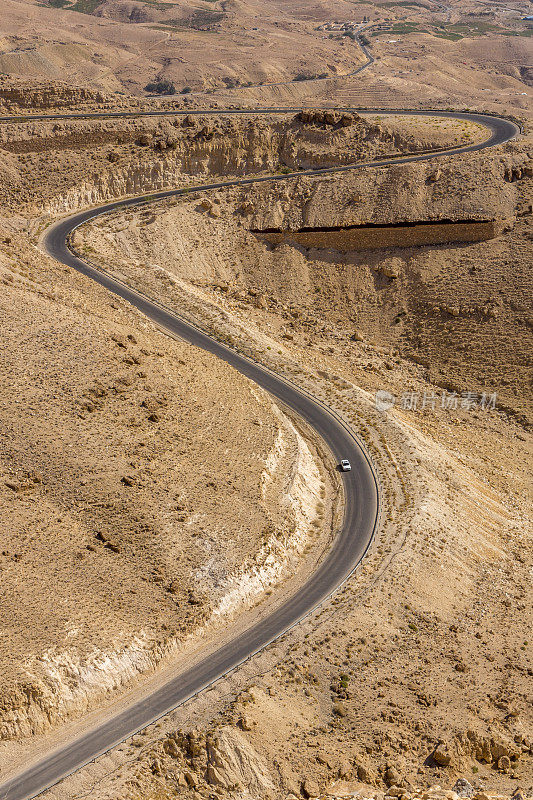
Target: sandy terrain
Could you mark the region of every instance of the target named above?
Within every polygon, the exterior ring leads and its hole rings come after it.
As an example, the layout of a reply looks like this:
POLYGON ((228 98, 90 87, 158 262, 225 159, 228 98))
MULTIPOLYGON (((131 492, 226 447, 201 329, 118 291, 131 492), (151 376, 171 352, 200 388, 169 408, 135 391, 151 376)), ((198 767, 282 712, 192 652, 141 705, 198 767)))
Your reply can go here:
POLYGON ((0 466, 2 622, 0 633, 0 776, 78 730, 189 653, 237 612, 263 613, 275 584, 309 572, 335 526, 340 495, 326 455, 311 435, 244 379, 214 359, 164 335, 125 305, 41 255, 38 234, 56 216, 110 199, 181 185, 192 188, 183 198, 98 220, 75 236, 82 253, 313 391, 359 430, 379 468, 384 500, 380 538, 366 563, 328 606, 212 690, 150 727, 46 794, 53 800, 162 800, 179 795, 191 800, 329 796, 429 800, 533 795, 530 634, 531 624, 531 308, 532 174, 530 28, 527 3, 454 2, 450 5, 364 2, 282 3, 126 0, 4 0, 0 30, 0 109, 9 114, 57 110, 275 105, 470 108, 512 115, 524 122, 524 137, 491 153, 443 158, 435 162, 203 194, 192 189, 212 176, 278 173, 480 141, 486 134, 475 124, 385 115, 190 118, 39 122, 0 125, 0 351, 0 466), (340 252, 327 245, 268 244, 261 230, 496 221, 494 238, 484 241, 340 252), (353 33, 364 18, 374 64, 354 78, 342 77, 365 61, 353 33), (175 81, 176 100, 144 99, 144 85, 155 78, 175 81), (313 82, 293 78, 328 73, 332 80, 313 82), (376 407, 377 391, 385 393, 389 408, 376 407))
MULTIPOLYGON (((159 729, 147 734, 159 744, 132 741, 101 774, 101 797, 120 797, 125 790, 119 765, 141 746, 138 769, 122 772, 142 796, 154 797, 178 780, 185 791, 210 792, 209 785, 231 792, 235 781, 252 786, 260 773, 258 793, 303 792, 335 791, 335 778, 348 779, 347 790, 373 796, 387 786, 399 786, 398 795, 412 796, 415 786, 451 785, 462 775, 475 787, 506 793, 531 786, 528 641, 526 632, 530 624, 528 505, 531 406, 523 406, 526 363, 532 348, 523 325, 530 216, 523 217, 496 241, 466 246, 449 246, 358 255, 280 247, 272 251, 236 224, 233 210, 240 196, 219 194, 215 218, 193 198, 154 212, 146 229, 129 212, 81 230, 79 244, 91 242, 92 254, 153 295, 171 299, 244 346, 252 337, 257 353, 323 397, 361 430, 381 468, 388 498, 381 544, 368 563, 319 622, 314 621, 286 641, 277 659, 271 652, 248 680, 255 688, 243 692, 243 677, 221 688, 218 717, 212 696, 204 711, 194 752, 176 729, 188 731, 199 724, 198 711, 179 710, 168 722, 166 739, 159 729), (459 310, 428 318, 427 307, 450 305, 467 296, 470 304, 498 288, 496 315, 459 310), (396 408, 386 413, 375 410, 375 391, 386 390, 397 396, 396 408), (449 372, 459 399, 457 407, 441 408, 441 399, 453 393, 442 376, 449 372), (152 264, 164 255, 169 282, 159 283, 152 264), (482 390, 499 396, 495 410, 479 406, 482 390), (388 311, 405 306, 400 330, 388 311), (476 392, 475 408, 461 403, 465 391, 476 392), (419 408, 402 407, 403 397, 419 396, 419 408), (452 331, 456 358, 450 360, 452 331)), ((51 797, 64 798, 86 784, 83 774, 51 797)), ((247 192, 256 210, 273 192, 247 192)), ((516 184, 513 202, 519 208, 530 184, 516 184)), ((462 213, 459 196, 448 200, 462 213)), ((324 214, 335 213, 324 203, 324 214)))
POLYGON ((371 2, 353 4, 342 0, 328 0, 323 4, 310 3, 258 5, 254 0, 193 5, 188 2, 158 2, 65 0, 64 9, 34 0, 5 0, 6 8, 0 33, 0 71, 14 78, 64 80, 66 70, 72 83, 109 93, 119 102, 127 94, 143 95, 143 87, 153 79, 174 81, 180 104, 303 102, 369 106, 466 106, 528 114, 532 89, 529 77, 531 24, 522 19, 528 12, 527 2, 492 4, 463 1, 446 8, 431 2, 413 5, 371 2), (363 24, 376 63, 354 78, 337 78, 354 70, 366 60, 358 44, 351 37, 363 24), (315 84, 293 79, 326 74, 335 80, 315 84), (337 29, 321 29, 336 23, 337 29), (288 85, 268 86, 281 81, 288 85))
POLYGON ((3 509, 3 530, 0 563, 3 590, 2 617, 0 739, 6 740, 39 732, 89 708, 140 673, 151 669, 196 629, 255 600, 264 589, 291 571, 316 530, 310 526, 318 516, 328 528, 329 480, 294 424, 260 391, 217 360, 163 336, 120 303, 35 254, 12 224, 5 222, 2 249, 2 441, 0 489, 3 509))

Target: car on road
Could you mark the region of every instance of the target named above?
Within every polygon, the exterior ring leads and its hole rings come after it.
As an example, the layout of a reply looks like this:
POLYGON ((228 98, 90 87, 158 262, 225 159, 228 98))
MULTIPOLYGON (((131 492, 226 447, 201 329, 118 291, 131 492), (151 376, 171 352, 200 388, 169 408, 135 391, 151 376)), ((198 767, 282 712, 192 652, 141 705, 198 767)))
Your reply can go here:
POLYGON ((351 471, 351 466, 350 462, 346 459, 342 459, 340 462, 340 470, 344 472, 351 471))

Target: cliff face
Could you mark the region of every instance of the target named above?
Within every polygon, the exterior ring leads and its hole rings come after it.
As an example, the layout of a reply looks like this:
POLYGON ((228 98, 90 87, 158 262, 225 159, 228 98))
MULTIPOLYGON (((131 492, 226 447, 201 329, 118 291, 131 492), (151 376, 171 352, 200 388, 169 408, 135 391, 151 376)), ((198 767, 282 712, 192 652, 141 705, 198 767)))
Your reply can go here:
MULTIPOLYGON (((6 203, 35 205, 38 195, 40 207, 61 212, 118 196, 167 188, 186 183, 187 177, 238 176, 302 169, 343 166, 394 154, 431 149, 435 144, 428 132, 410 135, 356 116, 332 114, 311 124, 298 117, 274 118, 270 120, 197 117, 181 117, 78 121, 30 122, 23 124, 5 124, 0 127, 0 148, 4 151, 3 158, 12 158, 19 173, 17 191, 2 186, 2 199, 6 203)), ((439 145, 455 144, 460 133, 451 128, 444 138, 441 130, 439 145)), ((395 174, 389 185, 384 185, 380 191, 397 191, 395 174)))
POLYGON ((368 224, 385 225, 406 222, 449 220, 454 221, 504 219, 513 215, 516 202, 516 184, 506 180, 507 169, 498 156, 491 157, 466 156, 460 163, 450 157, 441 157, 438 162, 406 163, 378 169, 361 169, 336 175, 295 179, 288 184, 275 186, 259 184, 253 188, 253 198, 249 190, 242 193, 243 202, 247 199, 249 212, 247 225, 254 230, 278 229, 290 231, 321 227, 344 227, 368 224))
POLYGON ((0 85, 0 103, 6 106, 7 110, 15 112, 19 109, 45 109, 73 106, 88 103, 101 103, 105 102, 105 96, 100 92, 96 92, 86 88, 47 83, 42 85, 35 84, 27 85, 23 83, 15 87, 11 79, 9 85, 5 86, 0 85))
POLYGON ((59 215, 101 203, 111 199, 154 191, 159 191, 170 187, 183 185, 185 180, 179 165, 159 160, 154 160, 147 163, 128 164, 112 170, 108 169, 99 173, 95 173, 75 186, 69 188, 43 204, 43 211, 52 215, 59 215))
MULTIPOLYGON (((240 201, 248 227, 255 230, 275 229, 292 230, 321 227, 343 227, 368 224, 387 225, 404 222, 502 220, 513 216, 517 198, 516 181, 508 179, 513 170, 531 172, 531 165, 526 155, 508 159, 471 154, 459 164, 450 157, 441 157, 439 161, 401 164, 385 168, 367 168, 321 177, 304 176, 275 183, 260 183, 241 189, 240 201)), ((285 143, 267 131, 260 134, 255 131, 249 137, 237 136, 229 148, 227 139, 204 141, 180 141, 171 151, 158 157, 150 150, 143 153, 141 159, 108 165, 71 187, 65 187, 43 206, 48 213, 64 213, 118 197, 171 188, 193 182, 189 176, 206 177, 213 175, 238 176, 277 172, 284 161, 285 143)), ((322 157, 315 154, 315 167, 330 165, 336 159, 329 155, 327 165, 322 157)))

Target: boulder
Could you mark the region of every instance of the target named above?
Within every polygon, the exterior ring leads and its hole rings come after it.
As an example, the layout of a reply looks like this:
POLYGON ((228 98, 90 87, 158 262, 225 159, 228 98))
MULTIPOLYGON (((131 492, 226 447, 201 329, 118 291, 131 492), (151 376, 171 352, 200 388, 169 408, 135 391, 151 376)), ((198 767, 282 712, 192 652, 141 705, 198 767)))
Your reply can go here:
POLYGON ((434 761, 440 766, 448 766, 451 762, 451 755, 447 746, 443 741, 437 745, 432 755, 434 761))
POLYGON ((161 763, 159 759, 158 758, 154 758, 150 765, 151 773, 157 776, 161 776, 163 773, 161 763))
POLYGON ((401 777, 397 769, 392 765, 388 765, 385 771, 384 779, 386 784, 390 787, 401 783, 401 777))
POLYGON ((222 774, 216 767, 211 764, 209 764, 206 771, 206 778, 209 784, 220 786, 225 786, 226 784, 225 780, 222 774))
POLYGON ((344 759, 339 762, 337 773, 340 779, 350 779, 352 776, 352 766, 349 760, 344 759))
POLYGON ((469 798, 473 797, 474 789, 470 783, 464 778, 459 778, 454 785, 452 789, 460 798, 469 798))
POLYGON ((163 748, 164 752, 172 757, 178 759, 181 755, 181 751, 178 746, 177 742, 173 738, 169 738, 163 743, 163 748))
POLYGON ((501 755, 497 762, 497 767, 500 772, 507 773, 511 770, 511 762, 510 758, 506 755, 501 755))
POLYGON ((407 793, 404 787, 394 785, 389 787, 386 793, 386 797, 393 797, 400 798, 407 793))
POLYGON ((498 761, 503 756, 510 758, 508 759, 518 758, 520 754, 519 750, 515 745, 505 741, 492 739, 490 745, 491 754, 494 761, 498 761))
POLYGON ((238 785, 246 786, 252 796, 263 796, 274 793, 274 786, 266 763, 258 754, 239 730, 233 727, 226 726, 217 731, 216 736, 209 737, 206 742, 208 762, 206 777, 210 784, 227 788, 238 785))
POLYGON ((400 259, 396 258, 392 258, 384 260, 380 265, 379 270, 385 277, 391 279, 395 279, 399 277, 401 273, 401 269, 402 263, 400 259))
POLYGON ((310 778, 308 778, 303 781, 302 786, 302 792, 305 798, 311 798, 318 797, 320 793, 319 787, 316 781, 310 778))
POLYGON ((375 777, 372 773, 365 765, 361 764, 357 766, 357 779, 364 783, 370 784, 374 783, 375 777))
POLYGON ((191 758, 198 758, 205 755, 206 746, 205 737, 200 731, 192 730, 187 733, 180 731, 176 734, 176 738, 180 747, 191 758))

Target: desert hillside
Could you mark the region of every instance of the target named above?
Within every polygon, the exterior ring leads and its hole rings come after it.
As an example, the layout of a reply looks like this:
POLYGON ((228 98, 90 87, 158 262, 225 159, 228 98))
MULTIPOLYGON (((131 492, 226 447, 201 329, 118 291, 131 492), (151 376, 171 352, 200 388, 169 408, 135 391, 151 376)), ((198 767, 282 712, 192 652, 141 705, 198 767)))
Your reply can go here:
POLYGON ((489 4, 464 0, 451 6, 428 2, 409 3, 368 0, 355 4, 340 0, 290 4, 275 2, 260 5, 254 0, 159 1, 147 0, 6 0, 0 42, 0 71, 13 80, 63 81, 68 73, 68 83, 112 96, 118 103, 129 95, 146 96, 146 86, 171 84, 180 103, 238 105, 306 102, 369 107, 473 107, 518 113, 526 111, 531 102, 530 59, 531 22, 525 19, 530 9, 528 2, 489 4), (347 78, 368 61, 357 39, 363 36, 375 61, 362 72, 347 78), (305 78, 328 77, 314 84, 305 78))
POLYGON ((486 130, 476 123, 432 119, 424 120, 412 131, 396 117, 366 117, 355 114, 312 112, 319 115, 314 124, 307 124, 301 115, 285 114, 263 118, 253 114, 236 118, 214 115, 187 115, 115 120, 82 121, 64 120, 41 122, 7 122, 0 127, 0 166, 4 179, 0 188, 3 203, 13 209, 67 212, 107 199, 193 183, 191 179, 204 180, 216 175, 225 177, 261 174, 353 164, 372 159, 478 142, 486 138, 486 130))
POLYGON ((239 298, 243 307, 256 304, 259 296, 265 308, 284 309, 292 341, 310 344, 308 319, 317 318, 346 340, 353 336, 369 344, 398 350, 399 355, 425 367, 431 381, 442 389, 498 392, 500 407, 529 427, 531 407, 523 388, 530 378, 532 338, 529 299, 531 236, 529 201, 533 184, 533 165, 527 154, 510 152, 503 158, 472 155, 458 165, 453 157, 440 160, 437 168, 432 162, 318 178, 295 178, 282 185, 261 184, 241 190, 220 191, 214 199, 195 196, 136 215, 120 213, 79 231, 80 244, 90 257, 101 255, 153 294, 161 292, 167 280, 192 281, 217 302, 225 285, 227 296, 239 298), (379 225, 417 224, 423 234, 427 222, 492 219, 500 221, 500 236, 475 243, 443 246, 379 248, 379 225), (333 229, 367 225, 376 242, 374 249, 341 253, 330 246, 333 229), (284 241, 271 247, 260 231, 281 230, 284 241), (298 245, 298 230, 317 231, 311 247, 298 245), (508 181, 513 170, 517 180, 508 181))
MULTIPOLYGON (((493 155, 441 159, 438 164, 405 165, 337 177, 291 179, 288 184, 194 193, 138 211, 118 212, 81 228, 76 235, 75 248, 153 297, 180 307, 215 333, 297 380, 357 425, 379 466, 387 492, 380 546, 328 611, 261 659, 260 677, 251 669, 243 690, 243 673, 198 706, 179 710, 113 758, 113 769, 105 769, 104 796, 123 796, 122 764, 137 751, 140 764, 132 780, 141 796, 155 797, 178 781, 182 792, 234 794, 235 783, 253 787, 258 796, 323 793, 338 797, 358 786, 364 797, 417 796, 416 786, 466 784, 505 794, 531 781, 528 642, 523 633, 530 623, 528 508, 531 409, 524 389, 530 378, 531 331, 528 320, 531 166, 526 150, 513 146, 493 155), (481 242, 342 251, 327 246, 330 228, 365 224, 487 219, 506 220, 496 236, 481 242), (325 237, 324 246, 302 247, 295 238, 301 228, 325 237), (396 405, 387 413, 375 408, 377 390, 396 396, 396 405), (287 240, 272 247, 260 230, 283 232, 287 240), (494 407, 480 400, 494 396, 494 407)), ((74 793, 83 787, 83 775, 70 783, 74 793)))
POLYGON ((313 395, 355 433, 376 470, 380 503, 376 537, 360 566, 338 590, 295 627, 205 690, 45 791, 47 800, 342 800, 524 800, 533 796, 531 462, 533 335, 531 306, 533 155, 530 3, 523 2, 337 0, 259 3, 250 0, 3 0, 0 35, 0 786, 31 764, 104 723, 217 651, 307 587, 342 527, 346 495, 336 460, 318 435, 297 415, 223 361, 164 332, 128 304, 45 254, 44 231, 68 214, 143 194, 144 201, 92 219, 73 232, 71 245, 78 255, 313 395), (443 109, 494 113, 519 125, 516 138, 484 150, 489 131, 478 120, 437 116, 443 109), (159 201, 156 192, 184 190, 159 201))
POLYGON ((313 446, 266 394, 217 360, 185 344, 171 341, 124 304, 37 254, 13 223, 4 221, 1 262, 3 431, 1 462, 2 540, 0 563, 3 590, 2 689, 0 735, 2 742, 42 732, 72 714, 79 715, 134 678, 169 658, 192 634, 249 603, 296 565, 307 545, 318 545, 312 524, 319 516, 325 523, 335 483, 317 460, 313 446))

